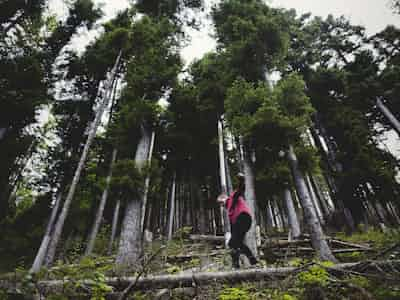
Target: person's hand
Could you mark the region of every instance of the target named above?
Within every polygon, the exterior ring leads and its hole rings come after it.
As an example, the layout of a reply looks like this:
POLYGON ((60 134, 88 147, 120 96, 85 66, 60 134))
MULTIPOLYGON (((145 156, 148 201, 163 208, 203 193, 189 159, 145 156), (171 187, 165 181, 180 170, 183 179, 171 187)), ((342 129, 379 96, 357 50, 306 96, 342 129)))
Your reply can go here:
POLYGON ((217 202, 222 205, 225 204, 225 203, 228 198, 228 196, 224 193, 222 194, 220 194, 217 198, 217 202))

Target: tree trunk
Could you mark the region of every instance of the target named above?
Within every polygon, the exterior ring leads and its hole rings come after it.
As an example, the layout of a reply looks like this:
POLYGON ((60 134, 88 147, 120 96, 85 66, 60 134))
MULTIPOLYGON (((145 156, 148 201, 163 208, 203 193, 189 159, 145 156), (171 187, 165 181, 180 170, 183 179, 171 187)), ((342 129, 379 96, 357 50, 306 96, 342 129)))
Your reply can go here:
POLYGON ((310 181, 311 185, 314 189, 315 190, 319 200, 323 213, 323 214, 326 218, 329 217, 330 213, 330 208, 328 202, 327 202, 323 193, 321 190, 321 188, 313 175, 310 175, 310 181))
POLYGON ((292 197, 290 190, 287 187, 284 191, 284 200, 286 208, 288 218, 288 222, 290 227, 291 232, 291 236, 293 239, 297 239, 300 235, 301 234, 299 222, 297 217, 297 213, 295 209, 292 197))
MULTIPOLYGON (((125 270, 133 270, 137 265, 137 261, 142 251, 142 242, 141 219, 143 194, 138 197, 129 200, 126 207, 120 237, 118 252, 116 258, 116 262, 117 266, 121 267, 125 270)), ((143 168, 149 156, 151 135, 143 123, 141 126, 141 137, 137 146, 135 157, 135 163, 139 170, 143 168)))
POLYGON ((315 210, 317 215, 318 219, 322 225, 325 223, 324 217, 320 207, 318 201, 317 197, 312 185, 309 177, 307 173, 305 176, 305 178, 309 193, 310 196, 315 210))
POLYGON ((118 224, 120 207, 121 202, 120 199, 118 199, 115 206, 114 211, 112 225, 111 235, 108 247, 108 252, 107 250, 108 255, 111 255, 116 234, 118 224))
POLYGON ((7 128, 0 128, 0 141, 4 138, 7 130, 5 129, 7 128))
MULTIPOLYGON (((144 191, 143 195, 142 206, 142 211, 141 226, 143 233, 145 228, 145 226, 144 221, 146 209, 148 194, 149 187, 150 181, 150 175, 147 175, 145 181, 144 191)), ((155 131, 153 131, 151 137, 151 139, 149 153, 147 161, 149 166, 150 166, 152 158, 153 151, 155 138, 155 131)))
POLYGON ((266 210, 266 218, 267 228, 272 231, 273 231, 274 226, 275 228, 274 218, 271 205, 271 200, 269 200, 267 201, 266 210))
POLYGON ((173 176, 172 186, 171 190, 170 201, 170 209, 168 223, 168 235, 167 233, 168 240, 171 240, 172 239, 173 229, 173 224, 175 208, 175 201, 176 183, 176 171, 173 176))
POLYGON ((312 201, 308 192, 306 183, 303 175, 299 168, 297 158, 295 154, 292 146, 290 146, 288 156, 292 171, 295 183, 301 203, 303 208, 305 221, 310 231, 311 241, 313 247, 316 251, 321 260, 325 260, 336 261, 336 259, 332 253, 325 238, 325 237, 315 211, 312 204, 312 201))
MULTIPOLYGON (((223 138, 223 130, 222 123, 219 119, 218 123, 219 153, 220 178, 221 184, 221 192, 222 194, 226 194, 228 193, 227 182, 227 178, 225 162, 226 162, 225 157, 223 138)), ((225 233, 226 242, 226 246, 230 238, 230 223, 228 217, 228 215, 226 210, 221 204, 220 208, 221 224, 222 224, 224 233, 225 233)))
POLYGON ((387 119, 395 130, 400 136, 400 123, 397 119, 386 106, 386 104, 385 106, 379 98, 378 98, 376 102, 377 107, 379 108, 382 113, 387 119))
POLYGON ((98 128, 101 122, 101 119, 105 110, 108 106, 112 97, 112 88, 120 61, 122 52, 120 52, 111 71, 110 77, 107 81, 105 91, 106 89, 106 94, 101 104, 96 113, 95 119, 91 125, 89 133, 79 162, 72 181, 67 197, 65 201, 61 212, 56 224, 54 232, 52 236, 46 258, 46 265, 49 266, 53 261, 58 243, 61 236, 64 224, 69 211, 70 206, 76 190, 77 185, 79 181, 81 173, 84 167, 89 151, 91 145, 95 137, 98 128))
POLYGON ((249 149, 244 149, 243 161, 243 165, 245 180, 245 199, 248 205, 253 216, 252 221, 251 227, 246 236, 246 242, 249 247, 255 256, 259 255, 258 254, 256 242, 256 225, 257 227, 255 215, 256 211, 256 203, 255 184, 255 180, 253 168, 251 159, 249 149))
POLYGON ((112 176, 112 169, 117 157, 117 151, 115 148, 112 153, 112 156, 109 168, 109 171, 106 180, 106 185, 104 189, 98 209, 96 214, 95 221, 92 228, 87 244, 86 250, 85 251, 85 255, 90 255, 92 252, 94 247, 95 241, 103 216, 105 206, 107 201, 110 184, 112 176))
POLYGON ((58 195, 54 205, 52 209, 51 215, 47 225, 46 230, 44 235, 39 249, 36 256, 33 264, 30 270, 31 273, 35 273, 39 271, 43 264, 44 259, 46 255, 46 251, 47 251, 51 236, 51 235, 56 217, 59 210, 60 205, 62 198, 62 192, 60 191, 58 195))

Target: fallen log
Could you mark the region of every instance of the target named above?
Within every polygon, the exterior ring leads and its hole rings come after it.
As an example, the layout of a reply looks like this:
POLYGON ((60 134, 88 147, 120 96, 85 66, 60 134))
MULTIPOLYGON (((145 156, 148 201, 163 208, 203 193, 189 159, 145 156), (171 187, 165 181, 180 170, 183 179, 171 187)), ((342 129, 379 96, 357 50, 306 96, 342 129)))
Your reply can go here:
POLYGON ((189 238, 190 240, 195 241, 209 242, 218 243, 224 243, 225 241, 225 237, 223 236, 205 235, 190 235, 189 238))
MULTIPOLYGON (((278 267, 274 268, 257 268, 232 271, 210 272, 201 272, 189 274, 165 275, 151 275, 138 279, 134 288, 135 290, 154 289, 201 286, 213 283, 236 283, 246 281, 276 280, 284 278, 289 275, 293 275, 304 268, 288 267, 278 267)), ((329 268, 330 270, 345 271, 356 271, 358 267, 363 267, 365 272, 371 270, 376 272, 376 266, 383 268, 400 267, 400 260, 389 260, 385 261, 373 261, 353 263, 343 263, 335 265, 329 268), (370 268, 365 267, 366 262, 370 268)), ((38 288, 41 294, 46 295, 50 293, 62 292, 64 286, 69 280, 53 280, 49 281, 41 281, 37 283, 38 288)), ((106 279, 107 284, 119 290, 125 288, 134 281, 137 277, 114 277, 106 279)), ((90 286, 91 282, 83 280, 81 284, 90 286)), ((4 282, 0 281, 0 288, 7 287, 11 285, 4 285, 4 282)))
POLYGON ((348 242, 335 239, 330 239, 329 241, 332 245, 345 246, 355 248, 363 249, 368 251, 373 249, 369 247, 364 245, 348 242))
POLYGON ((209 253, 204 254, 196 253, 187 254, 183 254, 172 256, 167 256, 166 259, 169 262, 178 262, 190 260, 194 258, 199 258, 199 259, 203 258, 214 257, 216 256, 225 254, 227 252, 224 250, 216 250, 209 253))
MULTIPOLYGON (((294 248, 271 248, 270 250, 280 253, 285 254, 281 252, 284 251, 288 250, 289 252, 298 253, 302 252, 303 253, 315 252, 315 250, 313 248, 309 247, 298 247, 294 248)), ((348 248, 344 249, 333 249, 332 252, 335 253, 346 253, 359 252, 363 252, 374 251, 373 249, 353 248, 348 248)))

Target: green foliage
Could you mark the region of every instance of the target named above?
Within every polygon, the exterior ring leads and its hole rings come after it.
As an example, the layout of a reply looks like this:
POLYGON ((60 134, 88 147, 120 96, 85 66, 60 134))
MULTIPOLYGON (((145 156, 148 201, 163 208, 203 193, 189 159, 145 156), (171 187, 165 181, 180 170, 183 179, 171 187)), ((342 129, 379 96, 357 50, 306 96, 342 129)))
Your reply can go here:
POLYGON ((368 231, 360 232, 356 232, 349 236, 343 233, 337 233, 338 238, 351 242, 365 244, 371 244, 377 249, 383 249, 389 247, 394 244, 400 240, 400 233, 395 230, 389 230, 385 232, 371 227, 368 231))
POLYGON ((325 268, 322 267, 317 265, 313 265, 306 271, 300 272, 297 276, 300 286, 304 286, 305 287, 310 285, 314 285, 325 286, 328 284, 329 275, 325 268))
POLYGON ((225 105, 225 113, 228 121, 230 122, 231 126, 235 133, 248 138, 251 134, 255 125, 254 115, 263 103, 268 102, 267 98, 270 93, 268 87, 264 84, 260 83, 256 85, 240 78, 233 83, 232 87, 228 90, 225 105))
POLYGON ((286 21, 284 15, 278 10, 269 7, 261 1, 256 0, 248 1, 231 0, 229 1, 223 1, 213 8, 212 13, 212 17, 215 25, 217 41, 228 57, 228 63, 235 76, 240 76, 249 81, 255 82, 263 79, 266 70, 273 67, 276 62, 285 55, 288 43, 288 35, 286 31, 286 21))
POLYGON ((248 290, 242 287, 232 287, 230 288, 224 288, 220 293, 218 297, 219 300, 251 300, 250 295, 248 290))
POLYGON ((144 186, 144 176, 138 168, 133 160, 128 159, 124 159, 116 162, 113 168, 113 175, 110 186, 112 191, 117 195, 122 195, 120 196, 127 200, 127 197, 132 198, 138 197, 142 193, 144 186))

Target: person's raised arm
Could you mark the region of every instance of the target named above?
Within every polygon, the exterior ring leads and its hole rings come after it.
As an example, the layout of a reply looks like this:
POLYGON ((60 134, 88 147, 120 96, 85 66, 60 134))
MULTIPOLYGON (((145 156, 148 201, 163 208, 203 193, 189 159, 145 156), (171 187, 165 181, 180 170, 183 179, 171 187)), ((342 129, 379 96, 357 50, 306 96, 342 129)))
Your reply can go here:
POLYGON ((229 197, 225 194, 220 194, 217 198, 217 202, 221 205, 225 205, 226 201, 228 198, 229 197))

